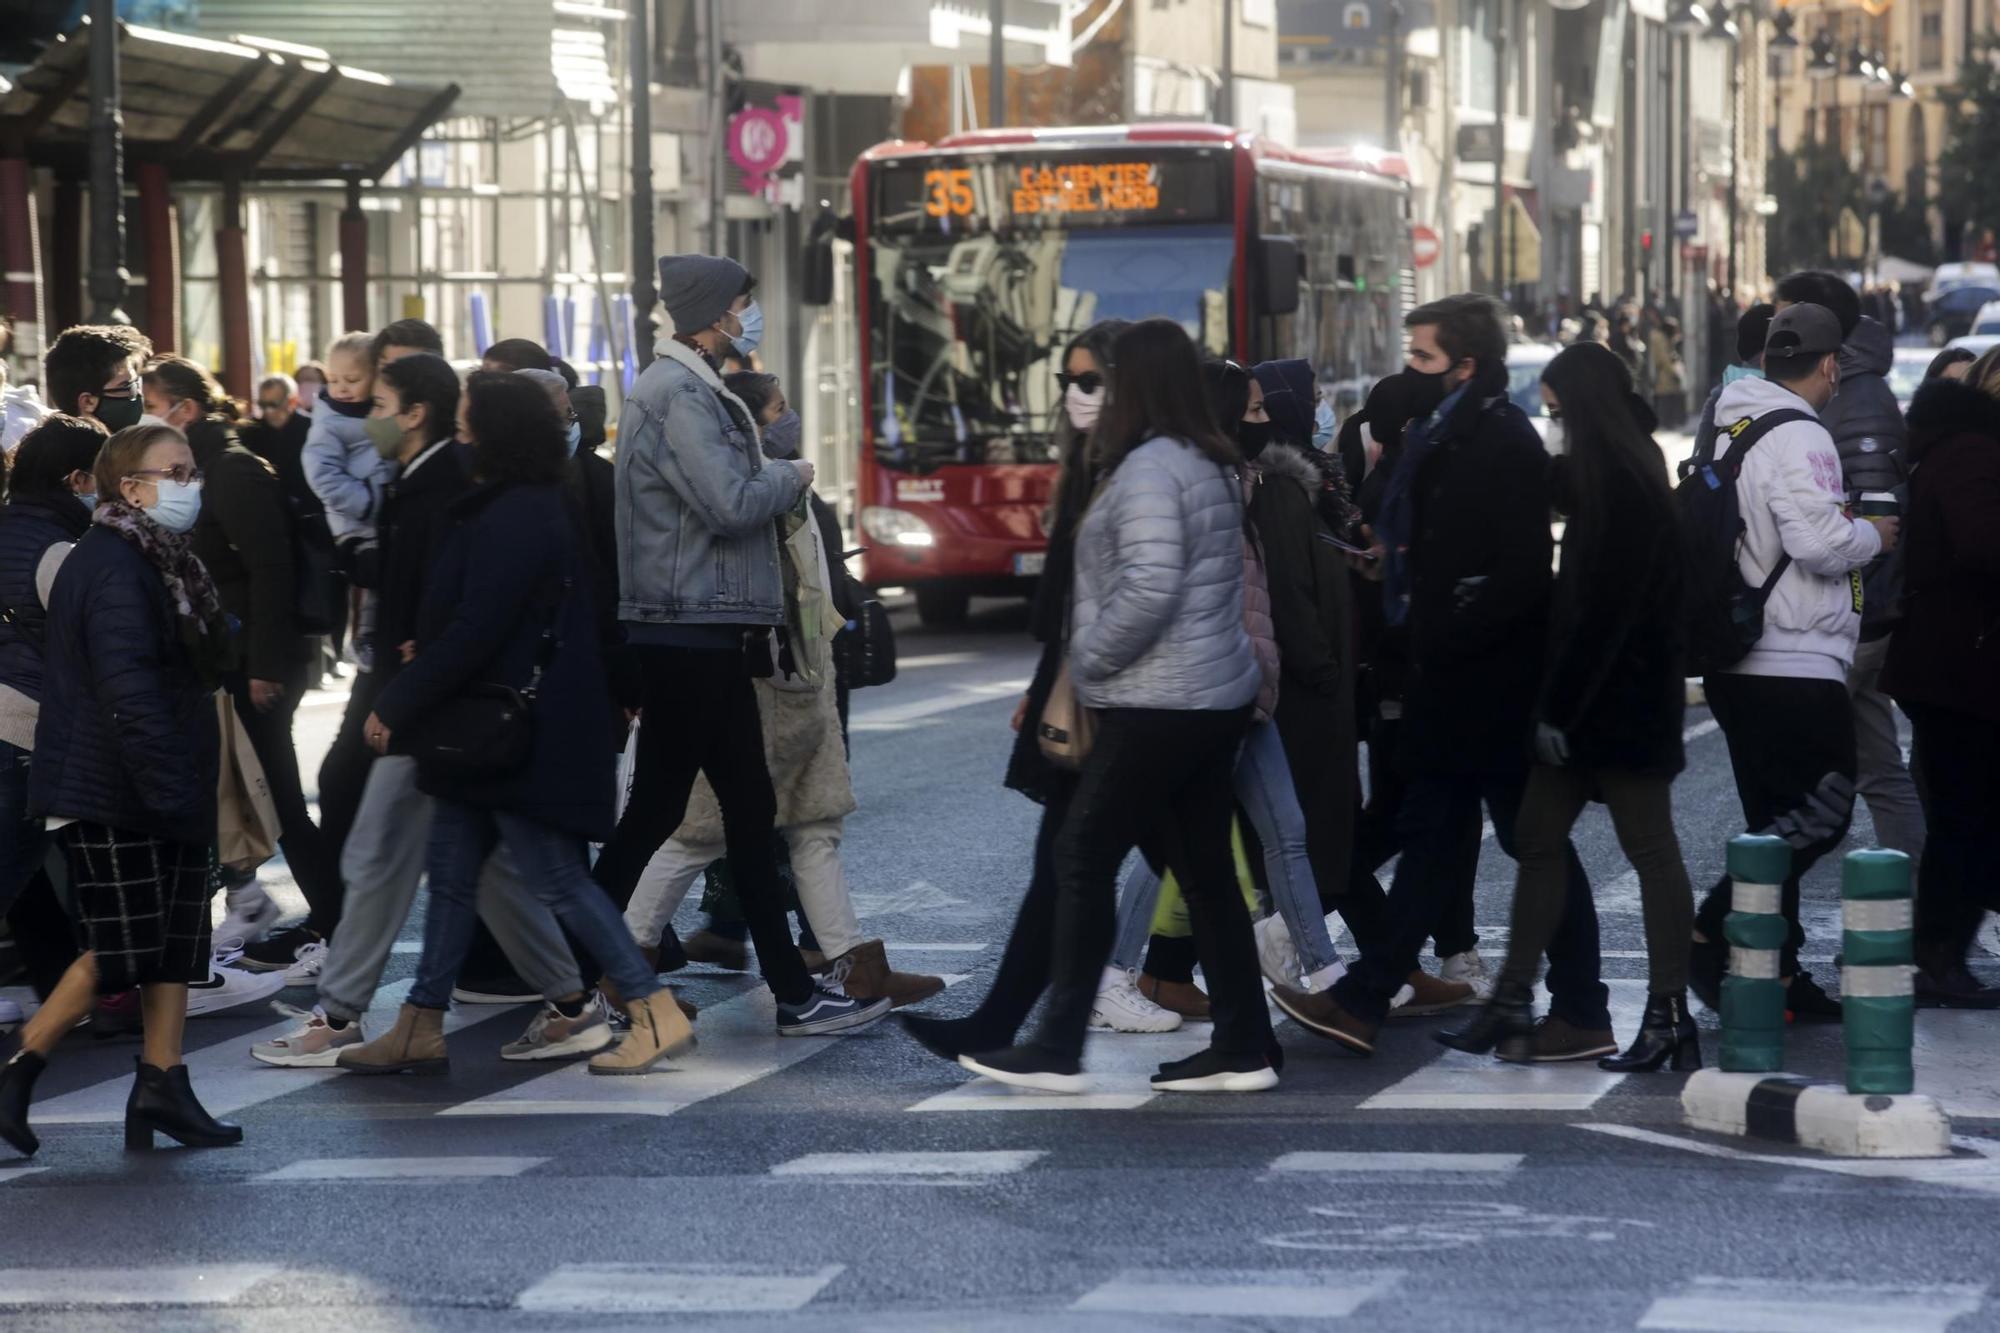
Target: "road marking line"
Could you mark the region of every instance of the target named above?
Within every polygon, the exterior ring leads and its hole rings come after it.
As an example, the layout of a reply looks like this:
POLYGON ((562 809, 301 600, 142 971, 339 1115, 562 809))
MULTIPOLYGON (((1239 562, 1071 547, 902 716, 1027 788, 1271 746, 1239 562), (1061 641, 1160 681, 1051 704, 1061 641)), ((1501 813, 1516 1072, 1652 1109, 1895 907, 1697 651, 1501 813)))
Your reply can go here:
POLYGON ((771 1167, 773 1177, 836 1177, 848 1179, 876 1177, 989 1177, 1019 1172, 1048 1154, 1041 1150, 975 1151, 812 1153, 771 1167))
POLYGON ((1202 1275, 1204 1280, 1195 1280, 1184 1270, 1130 1270, 1084 1295, 1070 1307, 1072 1311, 1231 1318, 1343 1318, 1393 1290, 1403 1275, 1398 1271, 1357 1272, 1350 1270, 1324 1273, 1291 1269, 1222 1271, 1202 1275))
POLYGON ((486 1156, 447 1156, 433 1157, 322 1158, 301 1160, 251 1178, 258 1182, 394 1180, 399 1181, 516 1177, 553 1159, 542 1157, 486 1156))
POLYGON ((1269 1169, 1274 1173, 1508 1173, 1519 1167, 1526 1155, 1517 1153, 1371 1152, 1303 1151, 1284 1154, 1272 1162, 1269 1169))
POLYGON ((1010 678, 961 684, 940 695, 907 703, 889 705, 856 712, 850 722, 849 732, 899 730, 910 724, 950 712, 1015 696, 1025 691, 1031 682, 1027 677, 1010 678))
POLYGON ((560 1313, 660 1314, 774 1313, 796 1311, 810 1302, 846 1268, 838 1263, 804 1273, 749 1265, 699 1265, 665 1268, 640 1264, 584 1263, 562 1265, 517 1297, 516 1306, 523 1311, 560 1313))
POLYGON ((45 1172, 51 1168, 35 1166, 8 1166, 0 1169, 0 1184, 6 1184, 26 1177, 45 1172))
POLYGON ((283 1272, 278 1266, 263 1264, 215 1264, 147 1267, 85 1267, 0 1269, 0 1308, 44 1307, 56 1309, 80 1307, 225 1305, 237 1300, 253 1287, 283 1272))
POLYGON ((1818 1279, 1807 1281, 1698 1277, 1678 1295, 1655 1298, 1637 1326, 1641 1329, 1693 1331, 1697 1333, 1867 1333, 1892 1327, 1902 1333, 1944 1333, 1956 1318, 1978 1311, 1987 1288, 1984 1284, 1878 1285, 1818 1279))
MULTIPOLYGON (((301 1025, 300 1019, 286 1019, 270 1026, 189 1052, 185 1058, 191 1082, 206 1109, 215 1116, 227 1115, 343 1076, 337 1068, 277 1068, 258 1063, 247 1053, 250 1046, 294 1033, 301 1025)), ((129 1072, 61 1095, 35 1106, 35 1124, 121 1124, 132 1080, 129 1072)), ((363 1025, 368 1031, 380 1031, 391 1025, 414 980, 405 979, 380 989, 363 1025)), ((482 1006, 476 1009, 454 1009, 446 1015, 444 1029, 448 1034, 501 1013, 500 1007, 482 1006)), ((244 1005, 244 1013, 255 1013, 261 1006, 244 1005)))
MULTIPOLYGON (((664 1062, 648 1075, 612 1077, 592 1076, 583 1062, 573 1063, 480 1098, 440 1109, 439 1116, 512 1116, 584 1114, 666 1116, 757 1082, 852 1038, 788 1038, 777 1035, 774 1001, 767 987, 760 987, 702 1010, 695 1031, 706 1044, 679 1062, 664 1062)), ((965 977, 946 977, 948 986, 965 977)))
POLYGON ((982 1076, 908 1106, 910 1112, 957 1111, 1024 1111, 1133 1110, 1148 1104, 1158 1095, 1149 1082, 1160 1064, 1196 1053, 1210 1044, 1210 1026, 1202 1023, 1164 1034, 1093 1034, 1083 1059, 1091 1090, 1077 1096, 1020 1090, 982 1076))
POLYGON ((1954 1135, 1952 1145, 1961 1154, 1947 1159, 1837 1159, 1806 1155, 1793 1156, 1746 1151, 1721 1144, 1621 1124, 1583 1123, 1572 1127, 1709 1157, 1865 1178, 1906 1180, 1913 1183, 1942 1185, 2000 1196, 2000 1143, 1954 1135))

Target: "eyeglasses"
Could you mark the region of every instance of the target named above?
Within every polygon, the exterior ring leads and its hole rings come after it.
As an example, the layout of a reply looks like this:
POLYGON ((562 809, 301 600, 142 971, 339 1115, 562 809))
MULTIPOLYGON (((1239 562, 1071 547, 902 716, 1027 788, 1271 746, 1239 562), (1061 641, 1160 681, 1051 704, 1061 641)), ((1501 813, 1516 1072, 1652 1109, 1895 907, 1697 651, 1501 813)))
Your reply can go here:
POLYGON ((1073 387, 1086 394, 1094 393, 1104 386, 1104 376, 1099 371, 1089 371, 1078 375, 1071 375, 1065 372, 1058 372, 1056 377, 1059 385, 1065 391, 1073 387))
POLYGON ((200 469, 181 464, 170 468, 160 469, 142 469, 126 475, 126 479, 159 481, 167 480, 179 485, 202 484, 205 479, 204 474, 200 469))

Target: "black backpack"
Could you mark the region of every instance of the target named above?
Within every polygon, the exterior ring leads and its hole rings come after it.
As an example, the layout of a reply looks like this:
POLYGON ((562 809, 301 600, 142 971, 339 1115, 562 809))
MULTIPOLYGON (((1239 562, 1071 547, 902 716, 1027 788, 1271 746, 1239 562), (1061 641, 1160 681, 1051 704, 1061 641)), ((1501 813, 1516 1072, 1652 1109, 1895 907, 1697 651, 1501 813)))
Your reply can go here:
POLYGON ((1737 552, 1747 526, 1739 511, 1736 483, 1749 450, 1770 431, 1791 422, 1817 420, 1811 413, 1798 409, 1785 409, 1739 420, 1697 443, 1694 454, 1680 466, 1676 496, 1685 555, 1688 670, 1697 676, 1723 670, 1743 660, 1763 635, 1765 603, 1792 560, 1783 552, 1762 586, 1751 587, 1742 577, 1737 552), (1726 436, 1730 446, 1720 458, 1715 457, 1717 441, 1726 436))

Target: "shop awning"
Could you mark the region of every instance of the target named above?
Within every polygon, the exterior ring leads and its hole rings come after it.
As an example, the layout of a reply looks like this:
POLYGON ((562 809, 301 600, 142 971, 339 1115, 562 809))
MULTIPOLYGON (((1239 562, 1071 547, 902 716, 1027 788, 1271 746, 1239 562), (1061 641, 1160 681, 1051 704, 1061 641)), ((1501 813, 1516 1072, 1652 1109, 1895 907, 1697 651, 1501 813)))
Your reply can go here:
MULTIPOLYGON (((164 162, 177 180, 380 178, 450 108, 460 89, 404 85, 374 72, 340 65, 320 51, 250 36, 220 41, 120 23, 121 99, 127 160, 164 162)), ((23 151, 33 165, 83 172, 87 168, 89 135, 88 50, 94 35, 88 24, 52 44, 0 94, 0 153, 23 151)))

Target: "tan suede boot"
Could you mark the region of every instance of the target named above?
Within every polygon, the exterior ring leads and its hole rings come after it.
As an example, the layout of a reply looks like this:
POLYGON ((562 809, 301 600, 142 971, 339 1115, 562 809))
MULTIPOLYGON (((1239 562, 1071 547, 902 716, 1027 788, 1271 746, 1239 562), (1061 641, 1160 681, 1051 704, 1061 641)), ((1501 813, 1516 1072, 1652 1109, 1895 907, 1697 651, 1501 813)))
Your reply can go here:
POLYGON ((396 1023, 391 1029, 369 1042, 342 1049, 337 1062, 339 1068, 359 1073, 374 1074, 404 1073, 441 1074, 448 1071, 448 1054, 442 1030, 445 1011, 406 1004, 401 1007, 396 1023))
POLYGON ((683 1054, 695 1045, 696 1038, 671 989, 664 988, 643 999, 630 1003, 626 1010, 630 1025, 627 1036, 616 1047, 592 1057, 588 1066, 592 1074, 617 1075, 644 1074, 662 1059, 683 1054))
MULTIPOLYGON (((612 980, 608 976, 600 979, 598 988, 607 1005, 619 1014, 624 1014, 628 1008, 612 980)), ((690 1022, 697 1018, 699 1011, 697 1005, 675 994, 675 1001, 682 1015, 690 1022)))
POLYGON ((849 997, 863 1000, 889 998, 894 1009, 928 999, 942 991, 946 985, 940 976, 898 973, 890 968, 882 940, 871 940, 858 945, 847 954, 833 961, 831 975, 849 997))
POLYGON ((1138 980, 1138 989, 1143 996, 1164 1008, 1181 1015, 1186 1021, 1209 1021, 1211 1016, 1210 1003, 1205 992, 1193 984, 1167 981, 1142 973, 1138 980))

